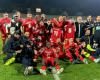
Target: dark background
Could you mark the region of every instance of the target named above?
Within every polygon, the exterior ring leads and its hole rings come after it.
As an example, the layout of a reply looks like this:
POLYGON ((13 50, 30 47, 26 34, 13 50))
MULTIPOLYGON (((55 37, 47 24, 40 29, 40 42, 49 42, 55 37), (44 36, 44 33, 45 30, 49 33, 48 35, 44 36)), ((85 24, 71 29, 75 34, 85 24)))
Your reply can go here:
POLYGON ((23 13, 27 13, 27 11, 32 11, 30 12, 35 13, 35 8, 39 7, 40 8, 42 9, 42 12, 46 13, 44 14, 55 15, 60 15, 69 13, 68 14, 68 15, 73 16, 81 15, 85 16, 87 15, 91 15, 95 16, 100 14, 100 0, 0 0, 0 12, 14 12, 15 10, 19 10, 23 13))

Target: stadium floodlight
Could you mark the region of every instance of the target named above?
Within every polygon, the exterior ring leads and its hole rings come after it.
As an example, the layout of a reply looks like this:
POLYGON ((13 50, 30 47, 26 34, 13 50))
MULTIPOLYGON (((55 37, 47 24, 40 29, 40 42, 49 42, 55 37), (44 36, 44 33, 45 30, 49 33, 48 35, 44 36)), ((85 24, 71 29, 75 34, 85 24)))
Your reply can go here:
POLYGON ((41 8, 36 8, 36 13, 41 13, 41 8))

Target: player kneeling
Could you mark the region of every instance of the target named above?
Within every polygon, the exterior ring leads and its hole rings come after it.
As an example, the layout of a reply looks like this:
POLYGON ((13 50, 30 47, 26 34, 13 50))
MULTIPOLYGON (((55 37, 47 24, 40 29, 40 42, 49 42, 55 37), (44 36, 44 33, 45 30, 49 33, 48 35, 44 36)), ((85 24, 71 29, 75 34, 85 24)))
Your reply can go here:
POLYGON ((46 71, 48 67, 52 72, 53 74, 58 75, 63 72, 63 68, 60 68, 59 64, 58 63, 58 58, 56 52, 57 51, 53 48, 52 48, 50 44, 46 44, 48 45, 41 50, 42 60, 42 65, 43 65, 40 70, 40 73, 44 75, 46 75, 46 71))
POLYGON ((97 58, 97 55, 99 57, 98 53, 99 55, 98 51, 92 48, 91 47, 88 43, 87 45, 85 41, 81 41, 80 49, 79 50, 82 56, 86 58, 88 58, 92 61, 96 63, 100 62, 100 58, 97 58))
POLYGON ((67 58, 68 57, 70 60, 70 62, 75 63, 77 60, 78 59, 83 62, 83 63, 88 64, 87 60, 80 55, 79 52, 79 45, 78 47, 77 43, 74 42, 73 38, 71 38, 68 40, 66 39, 63 44, 64 48, 64 50, 67 58))

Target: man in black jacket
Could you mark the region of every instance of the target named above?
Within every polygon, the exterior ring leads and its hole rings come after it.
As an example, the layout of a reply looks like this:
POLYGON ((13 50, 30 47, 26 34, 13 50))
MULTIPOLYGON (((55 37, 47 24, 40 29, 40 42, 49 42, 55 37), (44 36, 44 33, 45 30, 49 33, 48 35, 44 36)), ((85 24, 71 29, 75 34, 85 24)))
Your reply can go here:
POLYGON ((100 47, 100 16, 97 16, 96 21, 94 25, 95 26, 94 33, 94 39, 98 45, 99 49, 100 47))
POLYGON ((21 44, 23 47, 21 54, 21 62, 24 67, 25 71, 24 69, 24 74, 25 76, 29 74, 38 74, 39 72, 37 69, 37 61, 35 53, 34 54, 35 47, 34 43, 32 43, 29 39, 29 34, 30 36, 29 32, 25 32, 24 35, 21 36, 21 44))
POLYGON ((94 37, 93 35, 90 35, 90 29, 86 29, 85 31, 85 35, 81 37, 81 40, 83 40, 87 43, 85 44, 90 44, 92 47, 93 43, 94 37))
MULTIPOLYGON (((15 35, 12 35, 10 39, 7 40, 4 46, 3 52, 7 54, 8 55, 4 58, 4 62, 7 66, 8 65, 13 62, 9 62, 9 58, 10 59, 20 53, 21 53, 22 49, 20 45, 21 45, 20 42, 20 35, 21 35, 20 31, 15 31, 17 32, 13 34, 15 35)), ((15 60, 15 59, 14 58, 14 60, 15 60)))
POLYGON ((93 19, 91 15, 90 14, 87 18, 87 21, 85 23, 85 29, 88 29, 86 28, 90 29, 90 35, 94 34, 93 33, 94 23, 93 19))
POLYGON ((77 20, 75 23, 76 27, 76 31, 75 36, 77 38, 82 38, 80 37, 84 36, 85 32, 85 29, 84 24, 82 20, 82 18, 83 17, 79 16, 78 15, 77 20))

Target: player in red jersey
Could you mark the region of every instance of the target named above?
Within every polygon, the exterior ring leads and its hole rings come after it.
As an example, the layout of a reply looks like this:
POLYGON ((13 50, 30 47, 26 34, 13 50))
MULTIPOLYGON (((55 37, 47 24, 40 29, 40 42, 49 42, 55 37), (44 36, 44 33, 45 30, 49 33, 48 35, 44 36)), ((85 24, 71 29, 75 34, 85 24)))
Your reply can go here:
POLYGON ((63 26, 63 18, 64 17, 60 16, 59 15, 58 20, 55 18, 51 19, 51 21, 54 25, 52 26, 57 26, 58 28, 62 28, 63 26))
POLYGON ((8 29, 8 28, 10 25, 11 20, 8 16, 8 13, 4 13, 3 16, 3 18, 1 18, 0 23, 0 28, 2 36, 3 46, 7 37, 8 29))
POLYGON ((32 32, 31 41, 32 39, 34 43, 35 41, 35 45, 36 44, 38 49, 39 49, 44 46, 45 46, 46 42, 46 28, 43 22, 44 21, 38 21, 35 27, 33 27, 32 32))
POLYGON ((59 23, 54 17, 51 21, 53 25, 53 28, 51 30, 51 34, 50 41, 52 45, 57 44, 61 42, 62 42, 63 35, 63 31, 61 26, 57 24, 59 24, 59 23))
POLYGON ((62 41, 62 37, 63 31, 61 29, 57 28, 52 28, 51 33, 51 35, 50 40, 51 44, 57 44, 61 42, 62 41))
POLYGON ((44 75, 46 75, 46 71, 48 67, 49 68, 52 70, 52 68, 55 68, 56 70, 56 74, 60 74, 63 70, 63 68, 60 68, 60 66, 58 62, 58 58, 57 54, 56 49, 51 47, 50 44, 47 44, 47 46, 43 48, 42 48, 41 52, 42 60, 42 66, 40 70, 40 74, 41 73, 44 75))
POLYGON ((64 39, 74 38, 76 29, 75 28, 74 22, 72 20, 68 20, 66 23, 66 25, 64 27, 64 39))
POLYGON ((64 49, 63 51, 63 46, 64 45, 60 44, 56 46, 53 46, 57 51, 58 58, 60 59, 65 58, 64 49))
POLYGON ((80 55, 78 49, 79 51, 79 47, 73 40, 73 38, 68 39, 70 40, 66 39, 63 44, 65 51, 66 56, 70 59, 70 62, 76 62, 74 61, 78 59, 76 58, 78 58, 83 62, 86 64, 88 64, 87 60, 80 55))
POLYGON ((32 15, 33 14, 29 13, 28 12, 27 17, 24 21, 23 24, 24 32, 30 32, 31 35, 32 33, 32 28, 35 26, 36 22, 37 21, 33 20, 32 15))

